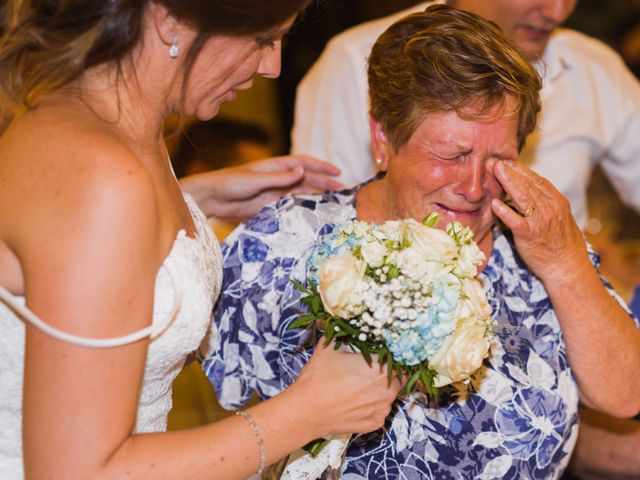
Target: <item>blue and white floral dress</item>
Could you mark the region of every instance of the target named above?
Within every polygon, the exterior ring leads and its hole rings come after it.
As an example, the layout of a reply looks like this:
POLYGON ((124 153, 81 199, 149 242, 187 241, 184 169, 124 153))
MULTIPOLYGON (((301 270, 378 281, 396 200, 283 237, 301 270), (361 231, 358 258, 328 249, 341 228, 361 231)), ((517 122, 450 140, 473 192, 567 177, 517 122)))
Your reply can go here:
MULTIPOLYGON (((566 468, 578 431, 578 389, 569 364, 560 326, 542 283, 529 272, 506 235, 495 228, 493 251, 481 279, 499 329, 490 356, 471 385, 443 388, 439 405, 430 404, 419 393, 395 403, 384 429, 356 438, 348 448, 341 478, 350 480, 363 479, 557 479, 566 468)), ((309 341, 310 332, 287 327, 308 308, 299 302, 300 293, 288 279, 293 278, 305 284, 307 276, 307 259, 319 237, 332 231, 335 226, 356 217, 355 190, 307 196, 286 197, 267 207, 245 223, 228 238, 223 248, 224 265, 222 293, 215 308, 215 325, 209 353, 204 360, 204 370, 216 389, 220 403, 227 408, 238 408, 247 402, 255 390, 261 398, 272 397, 292 383, 312 352, 299 347, 309 341)))

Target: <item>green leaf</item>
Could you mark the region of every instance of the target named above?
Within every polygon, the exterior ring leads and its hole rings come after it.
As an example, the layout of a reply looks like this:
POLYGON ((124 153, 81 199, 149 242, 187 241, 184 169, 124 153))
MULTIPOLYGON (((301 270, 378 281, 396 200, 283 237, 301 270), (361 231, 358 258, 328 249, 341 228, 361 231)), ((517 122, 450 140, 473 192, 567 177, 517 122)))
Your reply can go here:
POLYGON ((289 325, 288 329, 300 328, 301 327, 305 328, 313 324, 316 320, 316 316, 312 314, 303 314, 297 319, 289 325))
POLYGON ((429 372, 425 371, 421 369, 419 372, 420 376, 420 378, 424 386, 427 391, 431 390, 436 388, 433 385, 433 379, 429 372))
POLYGON ((417 371, 411 376, 406 386, 406 395, 409 395, 413 390, 417 382, 420 377, 420 371, 417 371))
POLYGON ((422 222, 424 226, 431 227, 435 227, 437 224, 439 220, 439 215, 436 213, 430 213, 424 218, 422 222))
POLYGON ((297 289, 304 293, 310 294, 313 292, 294 279, 289 279, 290 283, 291 281, 297 289))
POLYGON ((339 339, 345 339, 345 337, 350 337, 350 334, 347 332, 343 330, 340 330, 335 333, 334 338, 339 339))
POLYGON ((316 296, 315 296, 311 298, 311 310, 314 314, 318 314, 320 310, 320 298, 316 296))
POLYGON ((400 274, 400 270, 398 266, 393 264, 389 266, 389 270, 387 274, 387 279, 392 279, 397 278, 400 274))
POLYGON ((369 349, 366 343, 358 341, 356 345, 360 351, 360 352, 369 366, 372 366, 372 357, 369 349))
POLYGON ((359 336, 360 331, 355 328, 351 325, 350 326, 349 322, 343 319, 338 317, 333 317, 336 318, 336 324, 343 330, 347 332, 351 335, 355 337, 359 336))
POLYGON ((330 322, 328 322, 327 329, 325 333, 326 334, 327 342, 328 343, 333 339, 336 332, 335 328, 333 328, 333 324, 330 322))
POLYGON ((389 352, 385 349, 380 349, 378 353, 379 363, 384 365, 386 357, 388 353, 389 352))
POLYGON ((391 378, 393 373, 394 367, 394 361, 392 355, 389 355, 387 359, 387 376, 390 380, 391 378))
POLYGON ((328 439, 320 438, 322 439, 317 439, 310 442, 302 447, 305 451, 309 452, 314 459, 330 441, 328 439))
POLYGON ((404 373, 402 367, 399 363, 395 362, 394 367, 399 378, 402 379, 404 375, 404 373))

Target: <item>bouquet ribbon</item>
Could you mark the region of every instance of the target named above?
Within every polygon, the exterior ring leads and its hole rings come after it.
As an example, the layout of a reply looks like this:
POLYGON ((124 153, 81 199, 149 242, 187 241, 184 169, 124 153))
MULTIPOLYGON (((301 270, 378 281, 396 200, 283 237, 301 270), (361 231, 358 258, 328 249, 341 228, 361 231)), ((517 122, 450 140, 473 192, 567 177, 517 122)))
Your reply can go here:
POLYGON ((320 451, 315 457, 310 453, 303 449, 299 449, 292 453, 281 477, 281 480, 315 480, 319 478, 327 468, 332 468, 334 475, 329 474, 329 478, 339 478, 339 471, 341 467, 344 455, 350 440, 352 434, 337 434, 329 437, 329 441, 320 451))

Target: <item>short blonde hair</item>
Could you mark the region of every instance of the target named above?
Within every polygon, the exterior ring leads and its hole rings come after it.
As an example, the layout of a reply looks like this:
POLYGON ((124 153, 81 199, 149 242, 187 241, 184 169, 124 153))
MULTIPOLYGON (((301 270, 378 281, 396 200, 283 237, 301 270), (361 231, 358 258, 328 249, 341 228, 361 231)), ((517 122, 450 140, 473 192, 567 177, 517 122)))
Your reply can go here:
POLYGON ((539 91, 542 83, 537 72, 496 24, 471 13, 454 9, 445 5, 434 5, 423 12, 409 15, 389 27, 378 39, 371 52, 368 70, 371 116, 380 122, 391 145, 396 151, 406 143, 427 114, 431 112, 455 111, 463 118, 476 118, 487 114, 505 101, 505 94, 515 98, 518 111, 518 144, 521 149, 527 136, 534 128, 540 107, 539 91), (470 116, 469 110, 476 112, 470 116))

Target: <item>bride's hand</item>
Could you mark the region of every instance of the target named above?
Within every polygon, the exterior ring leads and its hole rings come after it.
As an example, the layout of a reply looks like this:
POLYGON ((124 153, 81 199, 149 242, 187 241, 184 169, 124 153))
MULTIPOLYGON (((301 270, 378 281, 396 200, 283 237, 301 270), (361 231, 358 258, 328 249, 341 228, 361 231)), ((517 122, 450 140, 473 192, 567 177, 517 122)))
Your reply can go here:
POLYGON ((341 172, 337 167, 329 163, 304 155, 267 158, 236 167, 227 168, 193 175, 180 179, 181 189, 192 195, 200 208, 206 216, 229 220, 239 220, 255 214, 263 205, 288 193, 309 193, 331 189, 336 191, 344 186, 334 178, 341 172))
POLYGON ((308 408, 309 414, 315 417, 321 435, 341 433, 362 433, 375 430, 382 427, 398 392, 402 387, 396 378, 388 379, 386 369, 381 367, 375 358, 371 368, 360 354, 340 351, 335 351, 333 343, 325 348, 321 339, 309 362, 302 371, 298 379, 291 388, 296 389, 308 408))

